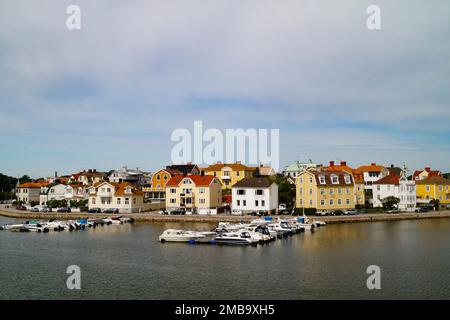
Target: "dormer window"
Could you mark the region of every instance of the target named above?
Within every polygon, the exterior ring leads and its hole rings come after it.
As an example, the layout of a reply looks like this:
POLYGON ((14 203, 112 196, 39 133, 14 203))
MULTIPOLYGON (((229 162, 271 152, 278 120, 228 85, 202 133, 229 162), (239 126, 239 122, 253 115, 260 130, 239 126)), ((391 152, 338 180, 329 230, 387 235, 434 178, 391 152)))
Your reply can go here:
POLYGON ((336 175, 332 175, 331 178, 333 184, 338 184, 339 182, 339 177, 336 175))
POLYGON ((320 184, 326 184, 326 180, 325 176, 322 175, 320 176, 319 177, 320 184))
POLYGON ((125 191, 127 194, 131 194, 132 193, 132 189, 129 187, 128 186, 125 190, 125 191))
POLYGON ((346 184, 350 184, 351 183, 351 179, 349 175, 345 175, 345 182, 346 184))
POLYGON ((191 180, 189 179, 184 179, 183 182, 183 184, 191 184, 191 180))

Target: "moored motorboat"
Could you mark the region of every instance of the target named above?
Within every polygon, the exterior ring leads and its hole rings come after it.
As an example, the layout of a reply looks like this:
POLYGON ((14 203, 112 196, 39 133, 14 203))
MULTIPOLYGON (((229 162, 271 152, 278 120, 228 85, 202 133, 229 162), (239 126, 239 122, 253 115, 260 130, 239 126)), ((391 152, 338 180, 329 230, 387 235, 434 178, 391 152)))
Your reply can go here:
POLYGON ((219 235, 214 239, 216 243, 221 244, 242 245, 250 245, 256 243, 251 237, 250 233, 247 231, 243 231, 241 232, 233 232, 223 233, 219 235))
POLYGON ((194 231, 190 231, 173 229, 166 229, 159 237, 159 241, 162 242, 188 242, 192 240, 196 240, 202 238, 206 237, 205 236, 199 233, 194 231))

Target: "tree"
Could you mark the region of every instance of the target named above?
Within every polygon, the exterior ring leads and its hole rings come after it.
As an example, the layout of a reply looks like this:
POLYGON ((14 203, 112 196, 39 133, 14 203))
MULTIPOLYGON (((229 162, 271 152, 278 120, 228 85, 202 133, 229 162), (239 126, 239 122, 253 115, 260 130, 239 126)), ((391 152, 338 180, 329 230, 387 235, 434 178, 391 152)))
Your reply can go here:
POLYGON ((440 201, 437 199, 432 199, 429 204, 434 208, 434 210, 438 211, 440 207, 440 201))
POLYGON ((19 184, 21 184, 25 183, 30 182, 32 181, 30 177, 27 175, 26 175, 22 176, 22 177, 17 180, 19 180, 19 184))
POLYGON ((54 199, 47 201, 47 206, 51 208, 67 207, 67 201, 65 200, 59 200, 54 199))
POLYGON ((279 198, 279 203, 283 203, 286 204, 286 208, 291 208, 294 206, 295 200, 296 191, 295 189, 295 185, 290 183, 288 179, 284 175, 278 174, 279 175, 269 177, 270 180, 275 182, 278 184, 279 198))
POLYGON ((386 210, 390 210, 397 209, 400 201, 400 199, 396 197, 391 196, 383 199, 382 200, 382 204, 384 209, 386 210))

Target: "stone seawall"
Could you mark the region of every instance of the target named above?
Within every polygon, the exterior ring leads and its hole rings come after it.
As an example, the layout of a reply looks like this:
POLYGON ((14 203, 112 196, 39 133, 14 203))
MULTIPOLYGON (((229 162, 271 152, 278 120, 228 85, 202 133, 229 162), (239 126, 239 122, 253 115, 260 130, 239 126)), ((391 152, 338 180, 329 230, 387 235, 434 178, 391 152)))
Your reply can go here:
MULTIPOLYGON (((450 211, 437 211, 439 212, 417 213, 385 214, 363 214, 352 216, 340 216, 310 217, 310 220, 318 220, 323 221, 329 224, 342 223, 374 222, 381 221, 389 221, 412 220, 423 219, 450 218, 450 211)), ((211 215, 184 215, 180 216, 170 215, 161 215, 154 212, 152 213, 128 214, 122 214, 120 215, 133 218, 137 221, 148 222, 209 222, 216 223, 220 221, 228 222, 251 221, 257 218, 250 216, 211 215)), ((35 213, 10 209, 0 209, 0 216, 23 219, 51 220, 49 219, 68 220, 83 218, 104 218, 112 215, 104 214, 72 213, 35 213)), ((291 218, 294 216, 279 216, 280 218, 291 218)), ((278 217, 274 215, 274 220, 278 217)))

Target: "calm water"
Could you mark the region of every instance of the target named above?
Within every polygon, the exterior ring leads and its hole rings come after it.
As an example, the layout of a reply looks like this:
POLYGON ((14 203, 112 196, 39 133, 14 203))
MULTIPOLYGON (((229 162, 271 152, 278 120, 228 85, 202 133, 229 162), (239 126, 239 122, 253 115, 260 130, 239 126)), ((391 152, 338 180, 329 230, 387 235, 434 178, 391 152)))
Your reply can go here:
MULTIPOLYGON (((329 225, 311 234, 299 234, 265 246, 251 247, 234 247, 178 244, 157 242, 158 235, 166 228, 188 228, 211 229, 213 224, 180 224, 172 223, 150 224, 138 223, 131 225, 100 227, 90 231, 41 234, 0 231, 0 299, 243 299, 425 299, 450 299, 450 219, 433 220, 341 225, 329 225), (380 266, 382 271, 382 290, 370 291, 366 288, 366 267, 373 264, 380 266), (82 289, 69 291, 66 287, 66 267, 73 264, 80 265, 82 289)), ((9 223, 16 220, 0 218, 0 224, 9 223)))

